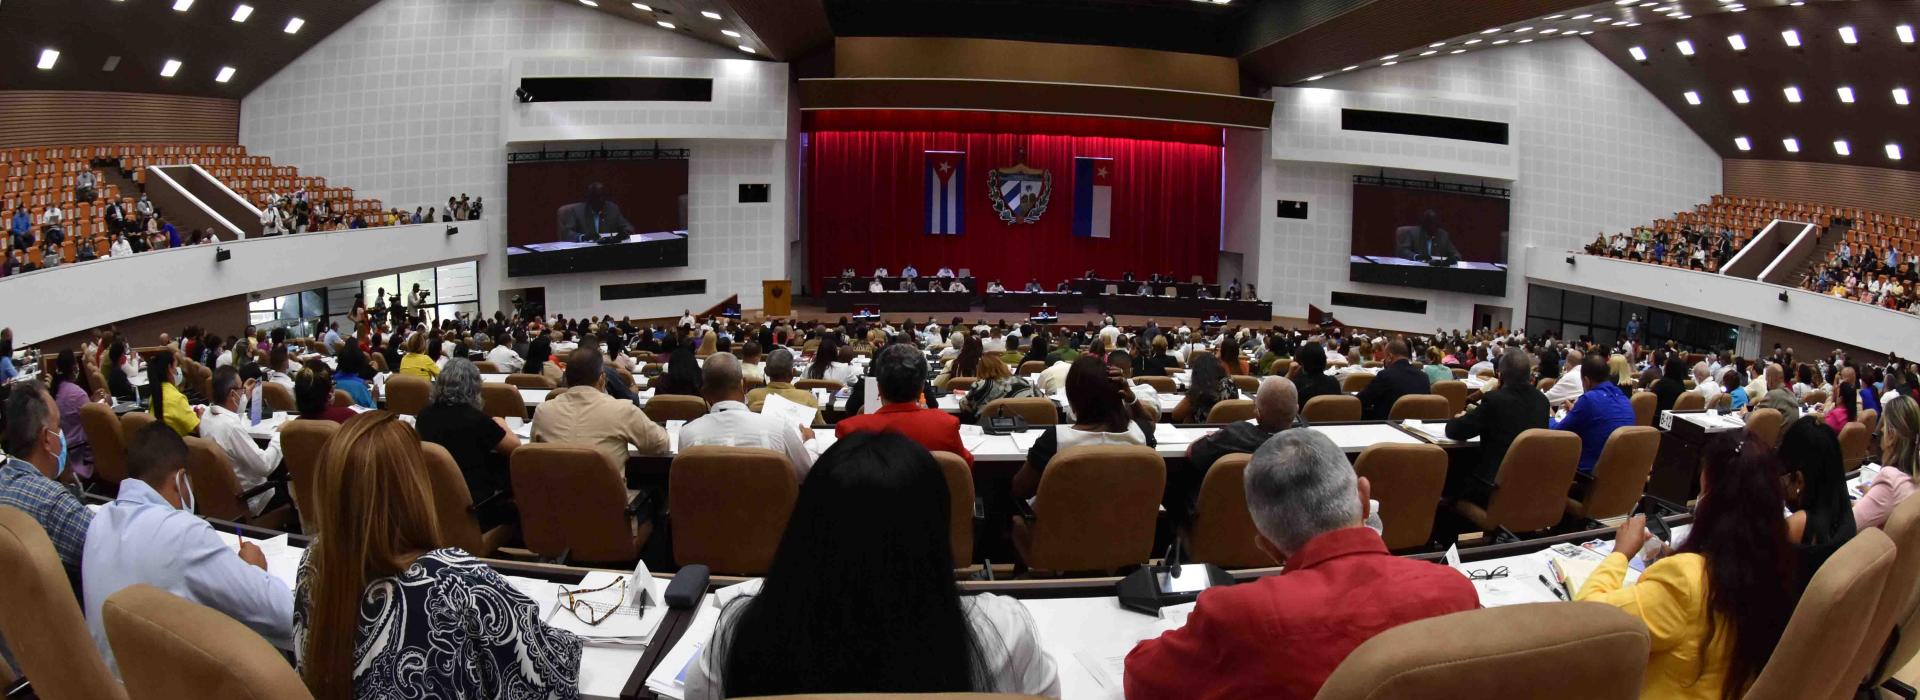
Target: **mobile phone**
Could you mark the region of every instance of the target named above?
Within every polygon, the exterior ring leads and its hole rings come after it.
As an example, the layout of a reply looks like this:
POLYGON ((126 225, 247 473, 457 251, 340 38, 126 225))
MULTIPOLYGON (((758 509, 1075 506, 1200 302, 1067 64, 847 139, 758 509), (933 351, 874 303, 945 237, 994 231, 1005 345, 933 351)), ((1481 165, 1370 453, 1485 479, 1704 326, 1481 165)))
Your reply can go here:
POLYGON ((1671 529, 1661 516, 1665 509, 1656 501, 1644 497, 1636 507, 1636 512, 1647 516, 1647 526, 1649 533, 1664 543, 1671 544, 1673 540, 1671 529))

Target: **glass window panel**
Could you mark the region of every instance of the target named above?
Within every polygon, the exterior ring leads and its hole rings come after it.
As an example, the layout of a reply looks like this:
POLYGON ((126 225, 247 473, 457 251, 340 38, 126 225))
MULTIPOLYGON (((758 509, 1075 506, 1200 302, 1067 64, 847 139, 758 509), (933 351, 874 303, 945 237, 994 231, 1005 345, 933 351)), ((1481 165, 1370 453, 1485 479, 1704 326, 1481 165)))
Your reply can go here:
MULTIPOLYGON (((1562 307, 1561 319, 1573 323, 1586 324, 1590 322, 1593 299, 1590 295, 1568 292, 1565 296, 1562 307)), ((1574 335, 1570 330, 1568 335, 1574 335)))
POLYGON ((1560 317, 1562 291, 1558 289, 1533 284, 1529 289, 1529 300, 1528 315, 1544 318, 1556 318, 1560 317))
POLYGON ((1617 300, 1605 298, 1594 298, 1592 324, 1597 327, 1618 328, 1624 326, 1624 320, 1621 314, 1621 303, 1617 300))
POLYGON ((1562 336, 1567 339, 1577 339, 1583 336, 1587 336, 1591 335, 1591 328, 1584 324, 1568 323, 1563 324, 1563 332, 1562 336))
POLYGON ((478 292, 477 283, 477 262, 470 261, 436 268, 437 301, 442 303, 465 302, 476 301, 478 292))

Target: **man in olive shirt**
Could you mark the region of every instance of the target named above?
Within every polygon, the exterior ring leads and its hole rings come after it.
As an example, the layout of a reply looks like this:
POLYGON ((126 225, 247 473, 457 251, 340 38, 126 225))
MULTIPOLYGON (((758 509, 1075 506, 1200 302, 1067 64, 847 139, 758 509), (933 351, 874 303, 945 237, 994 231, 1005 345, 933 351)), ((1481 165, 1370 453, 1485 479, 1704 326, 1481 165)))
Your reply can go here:
POLYGON ((534 443, 567 443, 588 445, 603 455, 612 469, 624 482, 629 443, 644 455, 665 455, 669 450, 669 437, 666 431, 654 422, 634 403, 617 399, 605 392, 604 359, 598 348, 583 346, 569 354, 565 372, 568 388, 561 396, 543 403, 535 414, 530 432, 534 443))
POLYGON ((778 395, 790 400, 816 409, 815 423, 819 424, 823 422, 818 410, 818 402, 811 392, 797 389, 792 383, 795 372, 793 356, 791 350, 780 348, 769 355, 764 370, 768 382, 766 386, 754 389, 747 394, 746 404, 752 412, 759 413, 764 405, 768 395, 778 395))
POLYGON ((1783 425, 1798 420, 1801 414, 1800 401, 1787 387, 1784 376, 1784 368, 1779 364, 1769 364, 1765 370, 1765 385, 1767 390, 1762 398, 1749 404, 1749 408, 1773 408, 1781 414, 1784 420, 1783 425))

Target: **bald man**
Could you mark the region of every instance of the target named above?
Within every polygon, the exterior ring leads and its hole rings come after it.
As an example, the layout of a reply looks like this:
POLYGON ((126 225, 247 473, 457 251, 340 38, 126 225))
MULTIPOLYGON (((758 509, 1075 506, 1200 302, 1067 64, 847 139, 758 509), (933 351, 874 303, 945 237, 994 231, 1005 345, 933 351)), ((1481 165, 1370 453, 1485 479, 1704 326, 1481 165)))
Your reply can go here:
POLYGON ((1240 421, 1229 425, 1192 443, 1187 451, 1190 463, 1198 474, 1203 476, 1219 458, 1232 453, 1252 453, 1274 435, 1286 429, 1305 426, 1305 422, 1299 415, 1298 393, 1294 384, 1286 378, 1271 376, 1262 380, 1254 397, 1256 416, 1255 422, 1240 421))
POLYGON ((1765 369, 1765 382, 1766 392, 1762 398, 1748 405, 1752 408, 1772 408, 1780 412, 1786 423, 1791 423, 1801 416, 1800 401, 1790 390, 1785 379, 1784 368, 1778 364, 1768 364, 1765 369))
POLYGON ((702 369, 702 394, 711 407, 709 414, 686 424, 680 429, 679 442, 681 449, 696 446, 718 446, 768 449, 785 456, 794 470, 797 481, 803 481, 814 460, 804 443, 813 436, 811 430, 799 424, 787 424, 772 416, 755 413, 744 403, 746 394, 740 361, 732 353, 721 352, 708 356, 702 369))
MULTIPOLYGON (((1565 355, 1565 368, 1559 379, 1544 393, 1551 407, 1558 408, 1569 406, 1578 401, 1584 390, 1579 370, 1585 356, 1579 349, 1569 349, 1565 355)), ((1544 366, 1541 370, 1542 377, 1549 372, 1544 366)))

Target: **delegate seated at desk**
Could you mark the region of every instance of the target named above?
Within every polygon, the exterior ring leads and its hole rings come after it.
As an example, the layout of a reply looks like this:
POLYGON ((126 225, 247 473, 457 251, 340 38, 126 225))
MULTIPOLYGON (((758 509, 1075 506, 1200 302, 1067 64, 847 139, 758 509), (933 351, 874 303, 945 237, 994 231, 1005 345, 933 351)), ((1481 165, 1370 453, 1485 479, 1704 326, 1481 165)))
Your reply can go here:
POLYGON ((897 290, 903 292, 910 292, 919 291, 912 277, 903 277, 897 290))
POLYGON ((954 293, 964 293, 968 291, 966 287, 959 279, 955 278, 948 287, 948 291, 954 293))
POLYGON ((942 293, 948 291, 942 277, 934 277, 929 283, 927 290, 928 292, 942 293))
POLYGON ((847 278, 852 278, 857 276, 854 269, 849 267, 843 269, 840 277, 847 278))
POLYGON ((950 279, 956 277, 954 271, 950 268, 943 266, 937 270, 935 277, 950 279))
POLYGON ((563 206, 558 211, 558 240, 565 242, 592 242, 604 234, 630 235, 634 233, 633 227, 622 215, 618 205, 610 201, 608 187, 596 181, 588 186, 584 201, 563 206))
POLYGON ((995 279, 988 284, 987 291, 990 294, 998 294, 1006 292, 999 280, 995 279))
POLYGON ((1071 290, 1068 280, 1063 280, 1056 285, 1055 293, 1069 293, 1071 290))
POLYGON ((884 284, 880 279, 876 277, 869 282, 868 291, 877 293, 886 291, 884 284))
POLYGON ((1043 292, 1043 289, 1036 279, 1031 279, 1026 285, 1024 291, 1031 293, 1043 292))
POLYGON ((1154 294, 1149 283, 1141 283, 1134 294, 1140 296, 1153 296, 1154 294))
POLYGON ((1431 209, 1421 214, 1419 225, 1399 227, 1396 231, 1396 256, 1407 259, 1420 260, 1439 258, 1457 260, 1462 256, 1451 242, 1450 233, 1441 227, 1437 213, 1431 209))
POLYGON ((910 264, 903 269, 901 275, 903 278, 910 279, 915 279, 919 276, 916 268, 910 264))
POLYGON ((882 267, 877 267, 872 276, 876 278, 880 278, 890 276, 888 268, 882 267))

